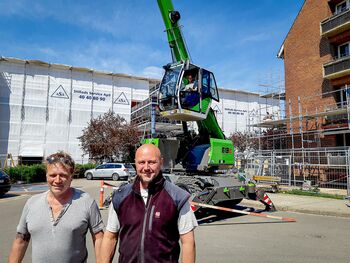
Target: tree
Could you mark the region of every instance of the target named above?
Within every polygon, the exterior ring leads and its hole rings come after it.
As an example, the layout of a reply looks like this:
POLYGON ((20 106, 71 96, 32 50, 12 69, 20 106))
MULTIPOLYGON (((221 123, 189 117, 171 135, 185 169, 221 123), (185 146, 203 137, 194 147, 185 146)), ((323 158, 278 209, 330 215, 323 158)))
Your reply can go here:
POLYGON ((93 119, 89 122, 87 127, 83 131, 83 135, 77 138, 80 140, 82 149, 83 149, 84 153, 89 154, 90 158, 100 160, 107 160, 111 161, 117 159, 124 161, 132 161, 134 156, 135 146, 139 141, 137 127, 127 123, 125 119, 117 114, 110 110, 103 115, 93 119))
POLYGON ((236 132, 231 135, 230 138, 233 142, 234 146, 237 151, 242 153, 246 150, 251 150, 258 149, 259 147, 259 142, 255 134, 254 134, 247 132, 236 132))

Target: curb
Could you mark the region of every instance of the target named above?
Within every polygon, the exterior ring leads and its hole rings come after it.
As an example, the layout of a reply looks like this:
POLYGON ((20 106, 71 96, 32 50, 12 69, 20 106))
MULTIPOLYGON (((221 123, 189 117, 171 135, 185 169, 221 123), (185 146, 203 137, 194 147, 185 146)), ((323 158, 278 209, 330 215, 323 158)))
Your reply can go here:
POLYGON ((20 196, 25 195, 33 195, 41 193, 46 191, 48 190, 39 190, 37 191, 20 191, 22 192, 16 191, 10 191, 5 194, 20 196))
MULTIPOLYGON (((311 209, 299 207, 295 207, 279 205, 274 202, 275 207, 277 211, 283 211, 296 212, 300 213, 316 215, 331 216, 341 217, 346 218, 350 218, 350 213, 345 213, 341 211, 320 210, 316 208, 315 209, 311 209)), ((242 200, 240 204, 241 204, 245 206, 253 207, 261 209, 265 209, 264 205, 257 201, 249 200, 242 200)), ((346 205, 345 203, 344 205, 344 209, 349 209, 346 205)))

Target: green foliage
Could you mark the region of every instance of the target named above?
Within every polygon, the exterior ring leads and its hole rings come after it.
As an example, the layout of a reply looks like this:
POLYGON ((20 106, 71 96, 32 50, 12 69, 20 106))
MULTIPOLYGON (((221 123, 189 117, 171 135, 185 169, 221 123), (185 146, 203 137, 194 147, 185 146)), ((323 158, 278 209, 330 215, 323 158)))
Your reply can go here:
MULTIPOLYGON (((43 164, 36 164, 32 165, 19 165, 15 167, 9 167, 4 169, 7 174, 9 175, 12 182, 22 181, 26 183, 46 182, 46 172, 45 165, 43 164)), ((84 172, 89 169, 95 168, 97 166, 94 164, 86 164, 82 165, 77 163, 75 167, 74 178, 83 178, 84 176, 84 172)))
POLYGON ((235 149, 236 149, 240 152, 244 152, 245 150, 249 150, 258 149, 259 147, 259 142, 257 138, 253 133, 245 132, 236 132, 232 134, 231 134, 230 138, 233 142, 235 149))
POLYGON ((95 168, 96 166, 95 164, 89 163, 87 164, 76 164, 75 167, 75 171, 73 177, 76 178, 84 178, 84 174, 86 170, 95 168))
POLYGON ((283 193, 288 194, 298 195, 307 196, 323 197, 324 198, 338 199, 343 200, 345 196, 334 194, 321 193, 318 191, 306 191, 298 189, 291 189, 293 190, 283 191, 283 193))
POLYGON ((23 181, 27 183, 44 182, 46 181, 46 174, 45 165, 43 164, 36 164, 32 165, 19 165, 15 167, 5 168, 5 172, 9 175, 12 182, 23 181))
POLYGON ((83 131, 83 135, 77 138, 80 140, 82 149, 92 159, 102 161, 108 160, 111 161, 115 159, 132 159, 132 151, 130 154, 129 150, 135 147, 139 142, 139 136, 137 127, 128 123, 125 119, 111 110, 91 120, 83 131))

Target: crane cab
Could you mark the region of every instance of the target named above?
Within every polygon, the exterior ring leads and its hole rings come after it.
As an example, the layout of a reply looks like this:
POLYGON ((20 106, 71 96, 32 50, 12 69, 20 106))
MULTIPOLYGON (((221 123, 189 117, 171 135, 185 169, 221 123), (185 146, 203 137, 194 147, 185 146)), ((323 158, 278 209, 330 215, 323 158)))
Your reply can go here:
POLYGON ((160 114, 168 119, 182 121, 197 121, 206 119, 209 111, 212 99, 219 101, 217 86, 213 73, 207 70, 192 64, 185 62, 170 64, 164 66, 165 72, 159 88, 158 102, 160 114))

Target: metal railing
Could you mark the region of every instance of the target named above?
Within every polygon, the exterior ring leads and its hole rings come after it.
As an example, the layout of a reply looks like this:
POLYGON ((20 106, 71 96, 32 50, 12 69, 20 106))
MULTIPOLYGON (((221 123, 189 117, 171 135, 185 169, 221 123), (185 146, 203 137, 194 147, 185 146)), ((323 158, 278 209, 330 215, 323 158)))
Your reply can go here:
POLYGON ((337 74, 343 74, 341 73, 347 70, 350 70, 350 56, 343 56, 343 57, 336 59, 326 63, 323 65, 324 69, 324 77, 330 79, 335 78, 333 77, 338 77, 337 74))
POLYGON ((316 186, 322 188, 347 189, 350 196, 350 167, 350 147, 341 147, 339 148, 323 148, 286 150, 260 151, 252 155, 244 162, 242 162, 248 178, 252 178, 252 176, 257 175, 275 176, 281 178, 281 184, 292 186, 299 186, 306 181, 310 181, 312 186, 316 186))
POLYGON ((344 28, 342 31, 341 26, 344 25, 345 25, 349 23, 350 21, 350 10, 348 9, 340 13, 334 15, 328 18, 321 22, 321 28, 322 34, 323 36, 327 36, 332 35, 332 31, 336 31, 336 30, 341 32, 345 30, 344 28))

